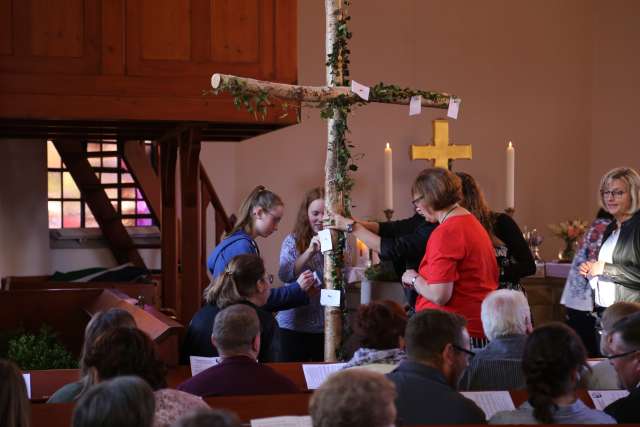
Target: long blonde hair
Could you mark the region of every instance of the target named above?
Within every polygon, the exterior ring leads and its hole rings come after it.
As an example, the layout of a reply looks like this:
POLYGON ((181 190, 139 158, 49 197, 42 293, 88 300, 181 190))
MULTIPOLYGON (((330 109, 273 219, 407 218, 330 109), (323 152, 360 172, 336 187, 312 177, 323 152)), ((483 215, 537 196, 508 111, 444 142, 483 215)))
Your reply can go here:
POLYGON ((266 189, 263 185, 259 185, 251 191, 239 208, 236 222, 229 234, 232 234, 240 230, 242 230, 248 234, 252 234, 253 229, 252 211, 256 206, 268 211, 277 206, 284 206, 284 205, 280 197, 271 191, 266 189))
POLYGON ((217 277, 204 291, 204 299, 206 303, 212 304, 222 308, 232 304, 247 300, 258 292, 257 283, 265 275, 265 269, 263 260, 257 254, 242 254, 234 257, 227 265, 224 272, 217 277))

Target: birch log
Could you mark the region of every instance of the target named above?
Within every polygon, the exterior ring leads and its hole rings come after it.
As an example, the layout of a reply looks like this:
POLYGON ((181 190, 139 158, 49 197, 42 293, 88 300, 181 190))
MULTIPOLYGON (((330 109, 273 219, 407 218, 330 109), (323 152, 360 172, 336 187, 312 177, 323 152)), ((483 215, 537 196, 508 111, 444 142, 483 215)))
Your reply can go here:
MULTIPOLYGON (((246 93, 257 94, 265 91, 271 96, 281 99, 301 102, 318 103, 336 98, 342 94, 355 101, 363 101, 358 95, 351 91, 349 87, 330 85, 331 74, 328 74, 327 86, 304 86, 264 81, 231 75, 217 73, 212 75, 211 84, 213 89, 225 88, 236 81, 242 84, 246 93)), ((422 106, 429 108, 448 108, 449 100, 452 95, 446 92, 428 91, 422 91, 436 94, 436 100, 422 97, 422 106)), ((387 99, 377 97, 371 93, 368 102, 402 105, 409 105, 410 97, 387 99)))

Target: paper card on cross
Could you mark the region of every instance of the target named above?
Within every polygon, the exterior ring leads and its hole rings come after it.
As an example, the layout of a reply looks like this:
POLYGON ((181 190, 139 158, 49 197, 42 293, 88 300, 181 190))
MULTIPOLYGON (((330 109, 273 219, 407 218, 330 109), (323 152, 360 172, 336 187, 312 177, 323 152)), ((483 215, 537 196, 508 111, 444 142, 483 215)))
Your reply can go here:
POLYGON ((434 160, 434 166, 449 169, 449 160, 464 159, 472 159, 472 149, 471 145, 449 145, 449 124, 447 120, 434 120, 433 124, 434 130, 434 144, 421 146, 417 145, 411 145, 411 160, 434 160))

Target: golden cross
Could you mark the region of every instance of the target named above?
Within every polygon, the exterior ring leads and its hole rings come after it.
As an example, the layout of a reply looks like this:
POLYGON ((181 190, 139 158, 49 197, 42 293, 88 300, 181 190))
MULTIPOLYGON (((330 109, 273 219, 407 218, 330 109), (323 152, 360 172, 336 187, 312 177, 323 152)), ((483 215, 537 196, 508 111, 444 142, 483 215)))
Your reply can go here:
POLYGON ((447 120, 439 119, 433 121, 434 135, 434 145, 411 145, 411 159, 416 160, 420 159, 427 160, 434 160, 434 166, 449 169, 451 160, 460 159, 472 159, 472 149, 471 145, 449 145, 449 124, 447 120))

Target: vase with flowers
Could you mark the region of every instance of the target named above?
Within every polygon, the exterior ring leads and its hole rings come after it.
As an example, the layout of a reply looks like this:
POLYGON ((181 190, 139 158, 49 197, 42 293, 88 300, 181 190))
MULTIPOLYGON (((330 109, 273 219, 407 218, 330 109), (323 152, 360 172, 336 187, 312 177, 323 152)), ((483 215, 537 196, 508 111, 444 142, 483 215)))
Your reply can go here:
POLYGON ((586 230, 588 225, 587 222, 575 218, 574 220, 564 221, 557 224, 548 225, 554 235, 560 238, 564 241, 565 245, 564 249, 561 250, 558 255, 558 262, 565 263, 571 263, 574 257, 578 240, 582 237, 586 230))

